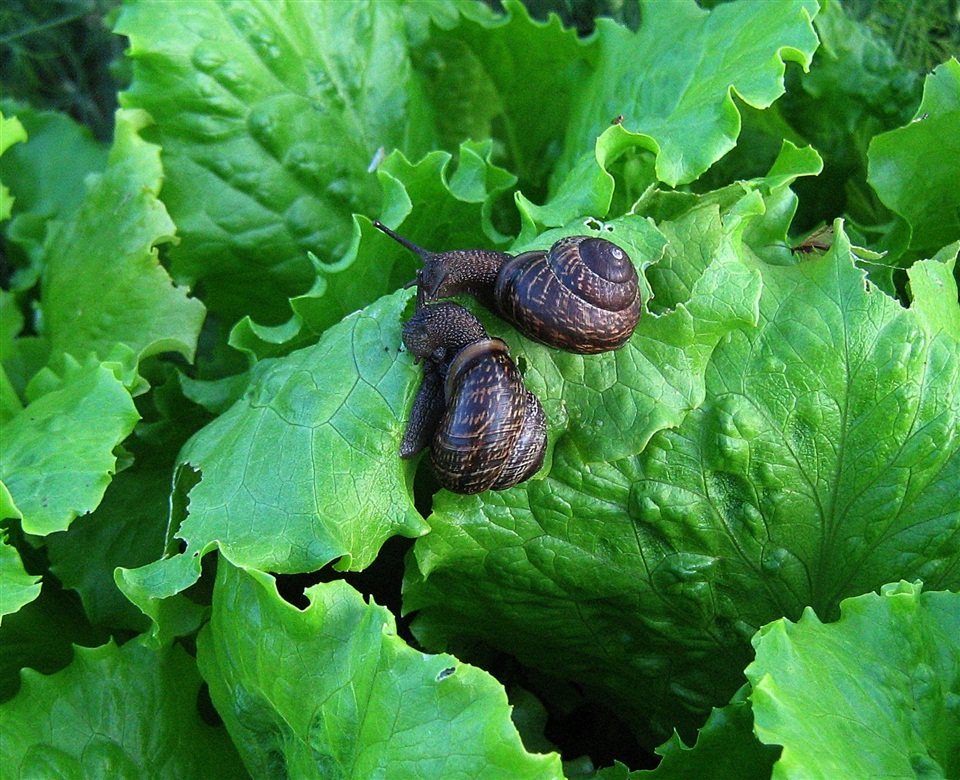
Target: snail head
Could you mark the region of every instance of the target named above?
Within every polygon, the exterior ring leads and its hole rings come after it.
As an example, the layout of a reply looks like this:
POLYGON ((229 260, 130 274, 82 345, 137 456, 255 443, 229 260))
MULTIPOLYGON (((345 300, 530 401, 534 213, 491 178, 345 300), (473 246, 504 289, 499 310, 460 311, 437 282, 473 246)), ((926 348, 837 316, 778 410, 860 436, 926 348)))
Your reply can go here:
POLYGON ((461 305, 451 302, 428 304, 423 301, 422 295, 418 290, 418 300, 416 313, 404 324, 402 335, 403 342, 407 350, 415 356, 415 362, 425 358, 439 363, 445 363, 466 345, 487 338, 486 332, 479 320, 470 312, 461 305))
POLYGON ((491 250, 471 249, 459 249, 436 253, 429 251, 398 234, 378 221, 374 221, 373 225, 418 256, 424 263, 416 278, 408 283, 406 287, 418 285, 428 301, 465 294, 472 295, 489 307, 493 301, 493 291, 498 271, 511 256, 504 253, 491 250))

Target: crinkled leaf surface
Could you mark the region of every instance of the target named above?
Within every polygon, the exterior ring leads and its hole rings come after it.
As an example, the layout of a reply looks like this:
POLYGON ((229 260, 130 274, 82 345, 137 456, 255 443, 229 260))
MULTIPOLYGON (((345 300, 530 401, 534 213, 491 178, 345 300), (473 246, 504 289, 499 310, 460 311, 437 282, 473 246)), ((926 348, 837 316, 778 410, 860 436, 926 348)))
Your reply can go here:
POLYGON ((32 601, 38 596, 40 591, 39 576, 29 575, 25 570, 18 551, 14 546, 8 543, 5 533, 0 532, 0 625, 4 616, 14 613, 26 604, 32 601))
POLYGON ((920 252, 933 253, 946 244, 960 238, 960 190, 957 186, 957 172, 960 168, 960 61, 952 59, 937 68, 927 77, 924 87, 924 96, 914 121, 904 127, 876 136, 869 147, 869 181, 885 204, 906 219, 912 229, 910 247, 920 252))
POLYGON ((107 161, 108 147, 94 139, 88 129, 62 113, 24 109, 17 112, 29 136, 29 140, 0 159, 0 179, 10 185, 17 197, 15 212, 6 230, 8 256, 14 268, 9 287, 14 290, 28 289, 36 283, 42 270, 45 238, 54 220, 66 218, 79 207, 85 196, 84 180, 88 173, 102 171, 107 161), (22 250, 26 257, 18 257, 15 248, 22 250))
MULTIPOLYGON (((718 239, 718 250, 696 282, 690 298, 660 316, 644 313, 629 344, 614 352, 584 357, 533 344, 504 329, 496 333, 517 345, 513 353, 523 356, 530 366, 525 377, 528 387, 548 406, 564 408, 570 443, 577 447, 584 462, 611 460, 639 453, 656 431, 675 424, 702 399, 704 368, 716 344, 731 329, 755 323, 760 275, 740 263, 728 239, 718 239)), ((603 235, 622 245, 639 266, 659 259, 666 241, 651 222, 630 216, 606 224, 603 235)), ((549 247, 559 236, 588 232, 582 223, 542 234, 533 245, 524 245, 522 249, 549 247)), ((714 224, 719 230, 719 216, 714 224)))
POLYGON ((809 607, 796 624, 782 619, 763 627, 755 639, 756 659, 745 671, 751 682, 755 729, 762 741, 783 745, 782 757, 774 767, 773 778, 879 777, 892 778, 948 778, 960 775, 960 593, 921 591, 921 585, 901 582, 843 602, 839 621, 823 624, 809 607))
POLYGON ((74 661, 65 669, 48 677, 28 669, 22 673, 22 687, 17 696, 0 706, 0 737, 5 769, 13 777, 108 777, 129 780, 146 777, 157 778, 247 777, 236 753, 224 730, 212 728, 202 721, 195 705, 201 682, 194 660, 178 645, 156 650, 133 640, 119 648, 112 642, 97 648, 76 647, 74 661))
POLYGON ((907 309, 866 283, 839 228, 834 248, 826 257, 783 268, 752 263, 764 279, 758 327, 732 332, 716 349, 707 370, 705 401, 674 430, 657 433, 640 457, 586 464, 570 438, 558 441, 549 477, 505 493, 471 498, 439 494, 430 521, 433 532, 417 542, 405 592, 405 610, 421 610, 413 628, 428 648, 447 647, 479 638, 516 655, 521 661, 579 681, 607 702, 616 701, 647 741, 656 744, 675 726, 687 739, 711 705, 722 705, 740 685, 754 630, 779 616, 797 616, 807 604, 830 616, 846 595, 865 592, 899 576, 920 576, 932 587, 960 586, 960 437, 960 338, 927 312, 958 305, 950 257, 936 283, 918 288, 915 295, 936 300, 907 309))
POLYGON ((124 7, 115 30, 130 37, 135 79, 121 103, 146 109, 156 119, 166 178, 163 197, 183 241, 170 252, 175 279, 202 283, 206 305, 232 320, 247 314, 272 325, 289 317, 288 298, 306 291, 315 275, 306 253, 310 252, 326 263, 337 263, 347 254, 353 234, 351 214, 374 212, 380 199, 377 178, 367 170, 378 148, 425 152, 431 127, 423 110, 426 104, 410 69, 403 13, 396 2, 322 3, 206 0, 188 3, 173 14, 167 1, 146 1, 124 7))
POLYGON ((707 12, 691 2, 644 2, 642 26, 636 33, 603 19, 598 19, 596 70, 573 103, 562 154, 553 175, 562 179, 614 118, 623 115, 623 127, 636 135, 636 144, 657 154, 656 171, 659 179, 673 186, 694 180, 735 145, 741 120, 732 98, 732 92, 754 107, 769 107, 783 92, 785 61, 794 61, 807 68, 818 42, 810 21, 820 9, 814 0, 794 0, 778 3, 724 3, 707 12))
MULTIPOLYGON (((486 247, 507 242, 493 227, 489 217, 493 199, 516 182, 515 176, 490 162, 491 144, 462 143, 455 166, 449 153, 436 151, 413 163, 397 150, 378 167, 377 175, 384 192, 381 220, 413 240, 435 248, 486 247)), ((310 291, 289 301, 295 315, 281 326, 269 327, 255 323, 248 317, 238 323, 231 334, 231 344, 261 359, 288 352, 315 341, 319 334, 345 316, 413 279, 421 261, 377 229, 363 216, 355 217, 355 241, 344 260, 335 266, 316 262, 317 277, 310 291)))
POLYGON ((115 363, 89 362, 82 366, 68 361, 62 379, 48 375, 52 388, 32 400, 24 409, 5 424, 0 443, 0 475, 21 515, 24 532, 39 535, 65 530, 76 516, 93 510, 99 503, 116 467, 115 447, 131 432, 139 417, 129 391, 118 374, 121 368, 115 363))
POLYGON ((164 351, 177 351, 191 360, 205 310, 199 300, 187 298, 186 289, 175 287, 158 260, 155 244, 172 240, 175 228, 158 196, 162 178, 159 147, 142 140, 137 133, 149 120, 142 111, 121 111, 117 113, 116 136, 107 169, 92 181, 82 206, 47 242, 42 292, 43 323, 55 358, 68 353, 82 361, 91 351, 103 359, 120 342, 142 357, 164 351))
MULTIPOLYGON (((26 141, 27 134, 19 120, 15 117, 7 118, 0 112, 0 156, 15 143, 26 141)), ((0 221, 7 219, 11 214, 14 200, 6 184, 0 182, 0 221)))
POLYGON ((198 639, 199 663, 213 700, 253 777, 342 778, 450 778, 563 778, 559 755, 527 754, 511 721, 505 691, 493 677, 448 655, 423 655, 397 637, 394 616, 383 607, 367 602, 343 580, 316 585, 304 592, 311 604, 302 612, 281 600, 271 577, 255 571, 246 572, 221 561, 214 597, 213 618, 198 639))
POLYGON ((246 394, 230 409, 196 434, 181 451, 181 475, 194 470, 199 478, 178 486, 176 498, 188 495, 188 513, 175 535, 188 543, 186 552, 124 575, 128 581, 125 587, 156 599, 180 591, 199 576, 199 556, 216 544, 225 556, 238 565, 279 572, 311 572, 339 558, 338 568, 360 570, 372 562, 384 540, 395 534, 418 536, 429 528, 412 504, 412 465, 397 456, 406 414, 417 386, 411 359, 397 359, 402 313, 412 292, 400 291, 349 317, 325 333, 319 343, 281 358, 263 360, 254 367, 246 394))

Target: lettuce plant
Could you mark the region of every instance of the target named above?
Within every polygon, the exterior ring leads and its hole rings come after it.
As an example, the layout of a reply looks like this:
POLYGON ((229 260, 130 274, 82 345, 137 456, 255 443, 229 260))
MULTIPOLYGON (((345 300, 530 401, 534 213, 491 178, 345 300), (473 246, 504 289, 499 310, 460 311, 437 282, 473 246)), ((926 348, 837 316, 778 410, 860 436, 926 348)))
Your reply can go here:
POLYGON ((649 777, 957 777, 960 767, 960 307, 958 303, 960 63, 947 59, 922 80, 836 2, 641 3, 637 28, 603 17, 585 38, 554 17, 538 22, 516 1, 499 16, 477 2, 261 2, 130 0, 112 20, 133 70, 107 146, 64 115, 5 100, 0 128, 0 214, 7 250, 0 304, 0 742, 9 776, 470 778, 649 777), (377 218, 432 249, 478 246, 516 252, 548 246, 561 236, 601 230, 628 250, 642 276, 644 311, 633 339, 619 352, 579 357, 535 344, 471 303, 490 333, 506 340, 547 415, 549 446, 544 470, 508 491, 461 497, 436 488, 426 464, 396 455, 420 376, 399 335, 413 305, 414 258, 371 226, 377 218), (587 721, 602 716, 619 739, 604 739, 587 721))

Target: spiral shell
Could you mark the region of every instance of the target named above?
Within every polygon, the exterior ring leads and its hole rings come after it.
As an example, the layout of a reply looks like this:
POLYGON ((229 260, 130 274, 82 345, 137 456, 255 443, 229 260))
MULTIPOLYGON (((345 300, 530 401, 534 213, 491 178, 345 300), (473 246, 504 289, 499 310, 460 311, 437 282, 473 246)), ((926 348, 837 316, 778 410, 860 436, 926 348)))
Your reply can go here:
POLYGON ((605 239, 583 236, 572 236, 558 240, 548 251, 533 251, 518 255, 503 265, 497 276, 494 295, 500 315, 529 337, 545 344, 581 354, 593 354, 618 349, 629 340, 637 324, 640 312, 639 279, 637 272, 625 250, 605 239))

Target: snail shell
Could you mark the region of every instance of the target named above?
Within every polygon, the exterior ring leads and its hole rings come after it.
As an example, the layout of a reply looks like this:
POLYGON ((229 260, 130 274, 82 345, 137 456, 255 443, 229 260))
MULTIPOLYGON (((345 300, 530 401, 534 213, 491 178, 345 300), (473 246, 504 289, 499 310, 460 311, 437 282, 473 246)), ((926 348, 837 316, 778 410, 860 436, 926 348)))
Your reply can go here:
POLYGON ((489 489, 504 490, 529 478, 542 467, 546 446, 546 419, 537 397, 527 390, 504 341, 488 337, 476 317, 456 303, 443 303, 434 305, 420 305, 416 314, 405 325, 403 338, 408 350, 424 361, 424 379, 417 395, 401 448, 401 457, 412 457, 429 444, 431 463, 440 485, 454 492, 470 494, 489 489))
POLYGON ((419 284, 427 301, 463 294, 472 295, 519 329, 526 336, 547 345, 582 354, 594 354, 618 349, 629 340, 638 322, 640 311, 639 276, 627 252, 607 239, 591 236, 572 236, 560 239, 548 250, 526 252, 516 256, 489 250, 467 249, 433 253, 400 236, 377 221, 376 226, 422 258, 425 264, 413 284, 419 284))
POLYGON ((614 350, 624 345, 631 337, 639 319, 640 307, 638 274, 626 251, 601 237, 571 236, 559 240, 549 250, 523 253, 506 262, 497 275, 494 294, 499 313, 528 337, 545 344, 581 354, 592 354, 614 350))

